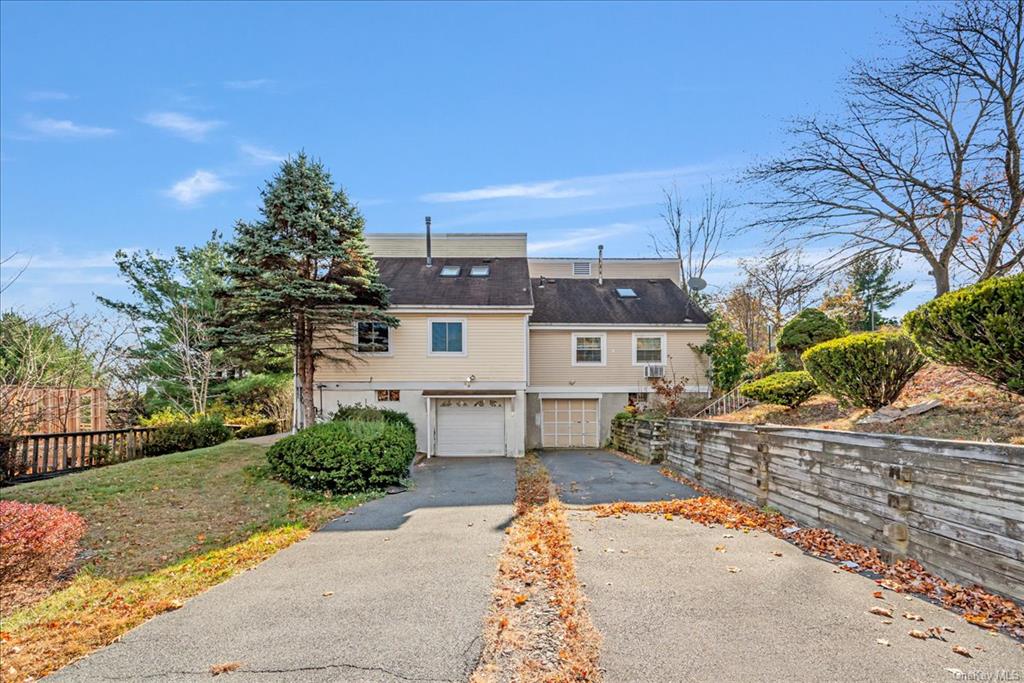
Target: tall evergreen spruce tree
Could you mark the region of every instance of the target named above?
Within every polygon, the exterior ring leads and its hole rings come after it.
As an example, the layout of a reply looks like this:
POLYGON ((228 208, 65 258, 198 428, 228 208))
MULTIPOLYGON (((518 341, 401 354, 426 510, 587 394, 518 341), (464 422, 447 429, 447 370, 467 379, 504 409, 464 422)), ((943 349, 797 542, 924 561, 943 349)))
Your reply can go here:
POLYGON ((849 289, 854 296, 864 303, 866 308, 864 318, 859 327, 866 330, 874 330, 878 324, 893 322, 884 318, 880 318, 881 314, 893 306, 896 300, 913 286, 913 282, 905 284, 895 281, 893 277, 899 266, 899 261, 892 254, 884 257, 871 253, 866 253, 855 259, 848 270, 849 289))
POLYGON ((378 269, 364 240, 364 219, 342 189, 335 190, 331 176, 322 164, 301 153, 283 162, 279 172, 262 190, 261 219, 253 222, 238 221, 234 243, 227 245, 227 278, 218 335, 223 344, 257 353, 287 343, 293 344, 302 411, 295 418, 304 427, 315 422, 313 375, 318 362, 324 358, 349 363, 354 348, 352 326, 359 320, 378 320, 396 327, 398 321, 384 313, 388 305, 388 288, 379 281, 378 269))

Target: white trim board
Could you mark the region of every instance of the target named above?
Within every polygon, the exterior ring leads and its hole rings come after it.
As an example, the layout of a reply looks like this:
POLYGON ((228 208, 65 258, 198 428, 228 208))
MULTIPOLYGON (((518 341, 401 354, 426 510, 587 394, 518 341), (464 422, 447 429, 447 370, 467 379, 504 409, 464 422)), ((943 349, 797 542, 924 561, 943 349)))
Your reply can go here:
MULTIPOLYGON (((602 393, 650 393, 654 390, 647 386, 634 385, 598 385, 576 386, 530 386, 526 388, 526 393, 530 394, 551 393, 573 394, 602 393)), ((705 393, 708 385, 686 385, 686 393, 705 393)))
POLYGON ((538 323, 532 322, 528 325, 531 329, 554 330, 624 330, 628 331, 632 330, 645 331, 650 330, 654 331, 677 330, 706 330, 708 325, 692 323, 647 325, 627 324, 581 323, 576 324, 558 323, 538 323))

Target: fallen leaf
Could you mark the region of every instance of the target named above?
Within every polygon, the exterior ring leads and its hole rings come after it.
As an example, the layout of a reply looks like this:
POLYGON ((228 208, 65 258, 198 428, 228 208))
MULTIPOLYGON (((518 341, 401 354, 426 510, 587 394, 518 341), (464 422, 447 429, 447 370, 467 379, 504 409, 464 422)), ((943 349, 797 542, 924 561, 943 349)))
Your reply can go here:
POLYGON ((878 599, 884 599, 882 591, 874 591, 872 596, 878 599))
POLYGON ((972 658, 973 656, 970 651, 963 647, 959 645, 955 645, 950 649, 955 653, 968 658, 972 658))
POLYGON ((325 597, 329 597, 335 594, 334 593, 333 591, 327 591, 323 593, 324 598, 325 597))
POLYGON ((665 519, 669 521, 673 521, 673 517, 672 513, 665 513, 664 518, 665 519))
POLYGON ((914 621, 924 621, 923 617, 919 615, 910 613, 905 611, 902 616, 906 619, 914 621))
POLYGON ((725 534, 724 533, 723 538, 729 539, 734 537, 733 534, 725 534))
POLYGON ((892 617, 893 613, 891 609, 876 606, 869 609, 869 613, 880 616, 888 617, 892 617))
POLYGON ((890 648, 891 644, 888 640, 879 638, 880 639, 876 639, 876 643, 890 648))
POLYGON ((909 636, 919 639, 925 640, 929 639, 929 635, 925 632, 920 630, 914 629, 909 632, 909 636))
POLYGON ((741 571, 740 568, 733 566, 727 566, 727 571, 730 573, 738 573, 741 571))
POLYGON ((722 553, 726 552, 726 548, 724 545, 720 544, 720 545, 715 546, 714 550, 717 552, 721 552, 722 553))
POLYGON ((515 605, 520 606, 524 604, 528 600, 528 596, 524 594, 518 594, 514 596, 514 601, 515 605))
POLYGON ((890 625, 894 622, 890 619, 886 619, 881 621, 881 623, 886 625, 890 625))
POLYGON ((212 665, 210 671, 213 676, 231 672, 237 670, 242 666, 242 662, 235 661, 212 665))
POLYGON ((777 557, 782 557, 783 555, 783 553, 777 551, 773 551, 772 554, 777 557))

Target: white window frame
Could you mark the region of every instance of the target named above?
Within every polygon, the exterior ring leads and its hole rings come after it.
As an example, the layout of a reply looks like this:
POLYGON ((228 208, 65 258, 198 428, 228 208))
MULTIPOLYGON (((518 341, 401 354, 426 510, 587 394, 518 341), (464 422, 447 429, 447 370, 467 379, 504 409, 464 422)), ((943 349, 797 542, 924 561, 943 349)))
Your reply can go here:
POLYGON ((602 367, 607 365, 607 334, 604 332, 588 332, 582 331, 571 333, 571 364, 575 367, 602 367), (595 362, 577 361, 577 339, 581 337, 598 337, 601 341, 601 362, 595 362))
POLYGON ((632 365, 636 366, 659 365, 664 366, 667 362, 667 334, 663 332, 662 333, 652 332, 634 332, 632 335, 632 365), (656 363, 650 362, 638 361, 637 357, 638 347, 638 340, 641 338, 661 338, 661 361, 656 363))
POLYGON ((427 318, 426 343, 427 355, 438 357, 460 357, 468 355, 468 323, 466 318, 448 317, 427 318), (461 323, 462 335, 462 352, 448 352, 450 351, 437 352, 433 351, 432 344, 432 329, 434 323, 461 323))
POLYGON ((387 337, 388 351, 359 351, 359 337, 358 328, 359 324, 382 324, 375 321, 357 321, 354 327, 353 332, 356 355, 365 356, 393 356, 393 350, 392 328, 387 326, 387 337))

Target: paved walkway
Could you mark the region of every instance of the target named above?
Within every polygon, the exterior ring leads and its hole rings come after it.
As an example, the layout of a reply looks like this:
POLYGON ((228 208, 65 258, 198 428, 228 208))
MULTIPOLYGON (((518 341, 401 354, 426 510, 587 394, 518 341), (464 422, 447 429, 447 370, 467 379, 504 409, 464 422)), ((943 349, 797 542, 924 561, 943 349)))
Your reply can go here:
POLYGON ((208 680, 212 665, 239 660, 242 668, 226 677, 233 681, 462 681, 468 677, 480 655, 483 620, 488 606, 505 527, 513 515, 514 460, 498 458, 428 460, 414 469, 415 489, 370 502, 253 569, 188 601, 182 609, 162 615, 129 632, 123 640, 55 674, 54 679, 72 681, 123 680, 208 680))
MULTIPOLYGON (((579 507, 569 514, 579 576, 590 602, 591 617, 603 635, 601 661, 606 683, 694 681, 956 681, 954 670, 965 672, 1018 672, 981 680, 1015 680, 1024 675, 1024 649, 1005 636, 994 636, 947 611, 923 601, 886 591, 882 601, 872 595, 879 587, 870 579, 844 572, 770 535, 704 527, 684 520, 638 515, 601 519, 579 507), (908 631, 936 626, 950 627, 946 641, 913 639, 908 631), (889 625, 867 611, 876 606, 891 607, 895 617, 889 625), (963 645, 975 655, 970 660, 951 651, 953 645, 963 645), (904 611, 921 615, 924 623, 902 618, 904 611)), ((644 488, 644 482, 662 478, 657 469, 620 460, 621 466, 610 467, 611 454, 592 454, 596 467, 587 468, 581 454, 548 454, 544 459, 555 481, 573 501, 650 500, 643 493, 663 490, 669 480, 644 488)))

